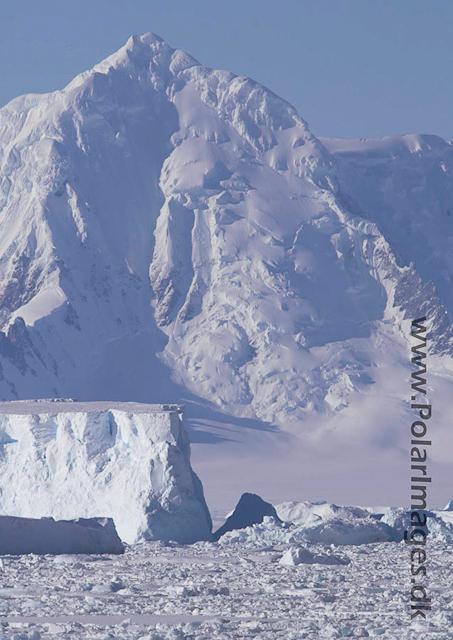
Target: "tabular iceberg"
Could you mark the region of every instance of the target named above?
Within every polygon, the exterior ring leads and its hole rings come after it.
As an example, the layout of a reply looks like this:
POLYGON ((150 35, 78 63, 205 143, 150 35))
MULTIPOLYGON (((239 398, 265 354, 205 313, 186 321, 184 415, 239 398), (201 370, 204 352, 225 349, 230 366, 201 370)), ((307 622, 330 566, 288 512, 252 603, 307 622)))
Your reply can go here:
POLYGON ((172 540, 188 543, 211 538, 211 520, 204 498, 201 482, 191 469, 189 441, 182 421, 182 407, 178 405, 149 405, 136 403, 23 401, 0 404, 0 514, 32 518, 49 517, 61 519, 112 517, 122 541, 132 543, 142 540, 172 540))
POLYGON ((113 521, 109 518, 80 519, 72 521, 56 521, 52 518, 34 519, 9 516, 0 516, 0 555, 45 554, 119 554, 124 552, 124 546, 118 536, 113 521))

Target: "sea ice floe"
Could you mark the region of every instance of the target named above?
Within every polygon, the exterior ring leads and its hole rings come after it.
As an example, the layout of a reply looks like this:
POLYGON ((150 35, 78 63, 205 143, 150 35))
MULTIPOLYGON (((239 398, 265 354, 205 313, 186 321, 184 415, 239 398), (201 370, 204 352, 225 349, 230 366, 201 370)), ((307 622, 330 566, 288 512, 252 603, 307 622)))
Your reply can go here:
POLYGON ((124 546, 118 536, 112 519, 106 518, 79 519, 72 521, 56 521, 52 518, 33 519, 8 516, 0 516, 0 555, 11 554, 17 555, 28 554, 115 554, 124 552, 124 546))
POLYGON ((291 547, 283 555, 279 562, 281 565, 292 566, 296 566, 300 564, 312 564, 335 565, 345 565, 349 563, 349 559, 342 558, 336 555, 329 553, 320 553, 316 554, 303 547, 291 547))

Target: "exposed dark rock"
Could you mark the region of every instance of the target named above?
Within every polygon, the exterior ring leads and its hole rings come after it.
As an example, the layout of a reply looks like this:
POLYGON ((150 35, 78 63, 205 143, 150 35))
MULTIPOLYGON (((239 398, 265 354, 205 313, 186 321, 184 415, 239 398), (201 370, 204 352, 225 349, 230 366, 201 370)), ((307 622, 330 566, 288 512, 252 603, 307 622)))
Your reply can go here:
POLYGON ((222 535, 228 531, 245 528, 254 524, 258 524, 262 522, 265 516, 272 516, 281 522, 274 507, 270 503, 266 502, 256 494, 243 493, 233 513, 229 516, 225 522, 213 535, 213 540, 217 541, 222 535))

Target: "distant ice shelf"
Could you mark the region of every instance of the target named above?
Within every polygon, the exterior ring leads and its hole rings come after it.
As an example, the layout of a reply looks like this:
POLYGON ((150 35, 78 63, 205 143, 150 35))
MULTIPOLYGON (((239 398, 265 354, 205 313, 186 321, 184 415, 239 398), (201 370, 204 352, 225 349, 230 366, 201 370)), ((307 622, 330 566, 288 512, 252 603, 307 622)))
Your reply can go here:
POLYGON ((183 408, 179 405, 152 405, 136 403, 34 400, 0 403, 0 482, 1 492, 0 515, 34 518, 49 517, 64 519, 112 517, 122 541, 130 543, 146 540, 172 540, 188 543, 211 538, 211 519, 204 499, 202 485, 190 466, 190 445, 183 422, 183 408))

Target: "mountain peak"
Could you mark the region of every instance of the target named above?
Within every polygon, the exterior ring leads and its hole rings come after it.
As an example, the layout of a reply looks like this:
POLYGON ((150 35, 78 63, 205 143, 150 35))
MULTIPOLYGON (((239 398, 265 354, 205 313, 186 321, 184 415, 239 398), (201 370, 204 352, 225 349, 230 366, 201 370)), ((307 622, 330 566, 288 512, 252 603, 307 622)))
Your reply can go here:
POLYGON ((140 36, 136 34, 129 37, 123 48, 125 48, 130 51, 145 51, 149 49, 156 51, 164 48, 173 50, 165 40, 158 35, 152 32, 148 32, 140 36))
POLYGON ((140 36, 136 34, 130 37, 128 41, 133 40, 134 42, 139 41, 145 44, 150 45, 154 43, 165 43, 164 39, 157 34, 153 32, 149 31, 140 36))
MULTIPOLYGON (((406 363, 406 318, 429 305, 433 329, 432 348, 449 352, 451 339, 445 307, 451 305, 452 261, 451 195, 452 148, 437 139, 409 136, 403 140, 411 152, 397 153, 400 141, 349 142, 347 149, 359 149, 361 154, 341 153, 321 144, 290 104, 253 80, 204 66, 151 32, 131 37, 120 50, 73 81, 65 90, 15 104, 0 113, 0 206, 2 210, 0 246, 0 301, 4 331, 21 316, 26 323, 0 338, 0 392, 3 397, 51 396, 131 399, 162 402, 178 399, 173 381, 176 377, 195 397, 207 399, 233 414, 306 430, 327 416, 347 422, 348 409, 388 383, 379 373, 383 356, 376 345, 387 344, 406 363), (381 145, 392 152, 376 159, 381 145), (407 264, 416 262, 409 275, 407 264)), ((404 381, 407 374, 395 365, 395 378, 404 381)))
POLYGON ((134 35, 130 36, 124 45, 118 50, 94 66, 93 71, 104 72, 108 71, 111 67, 128 66, 131 61, 137 61, 137 59, 146 59, 149 61, 156 55, 164 51, 170 54, 174 51, 160 36, 151 32, 148 32, 143 35, 134 35))

